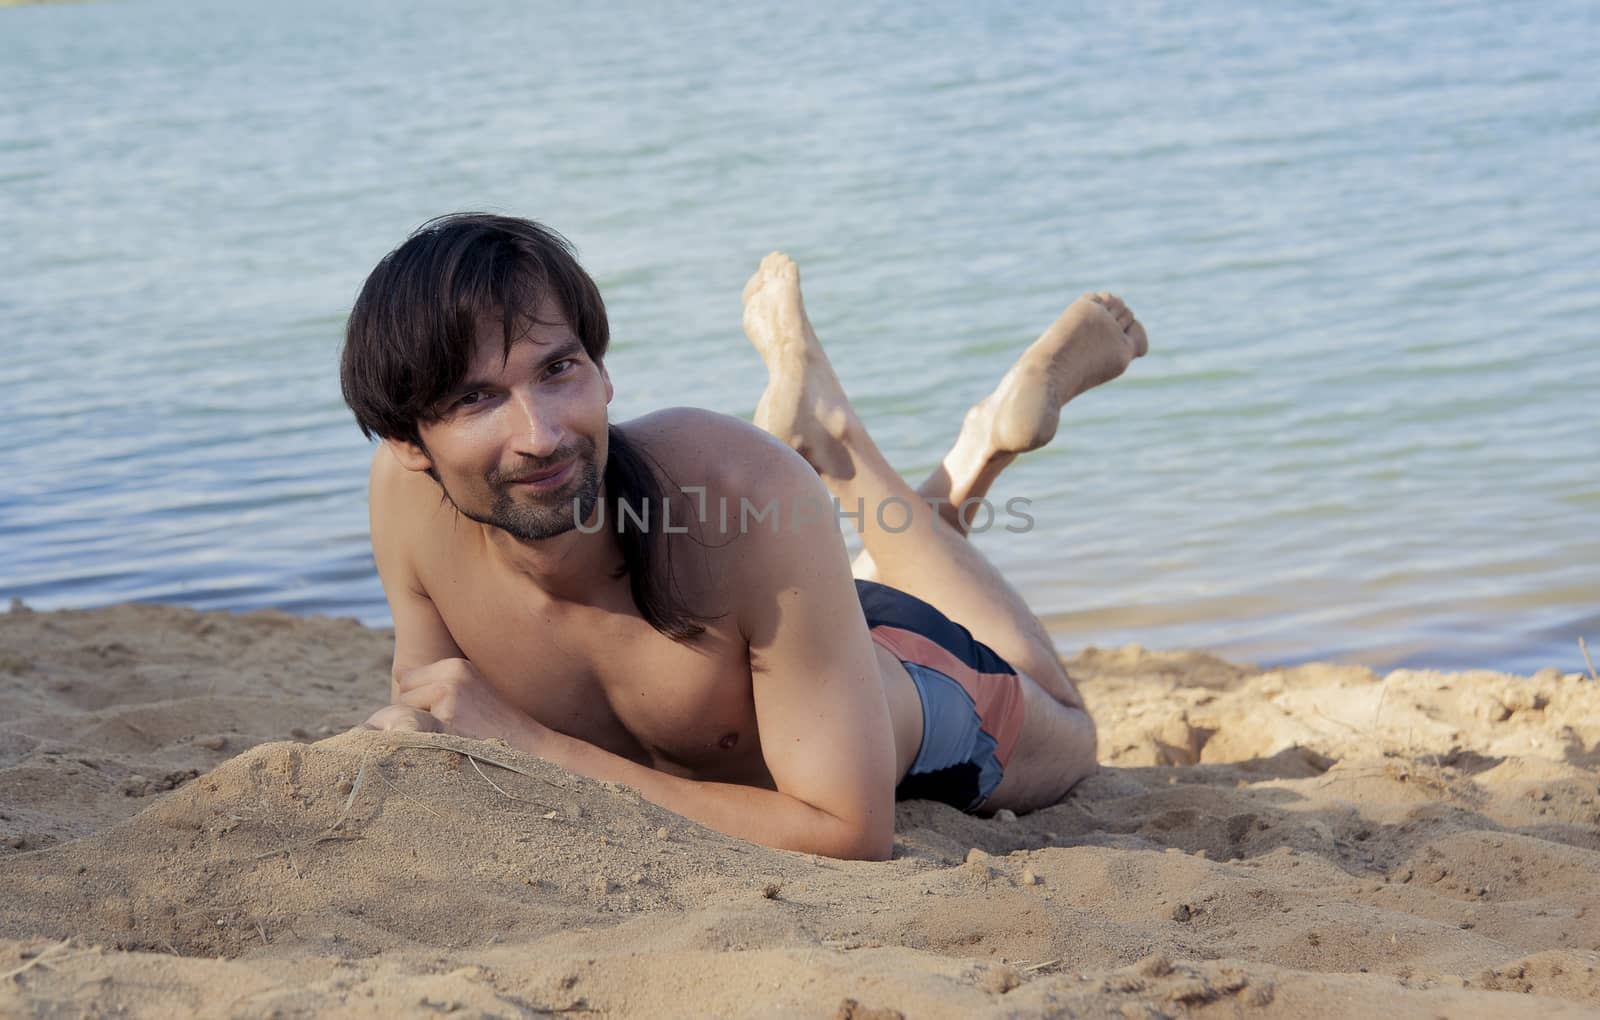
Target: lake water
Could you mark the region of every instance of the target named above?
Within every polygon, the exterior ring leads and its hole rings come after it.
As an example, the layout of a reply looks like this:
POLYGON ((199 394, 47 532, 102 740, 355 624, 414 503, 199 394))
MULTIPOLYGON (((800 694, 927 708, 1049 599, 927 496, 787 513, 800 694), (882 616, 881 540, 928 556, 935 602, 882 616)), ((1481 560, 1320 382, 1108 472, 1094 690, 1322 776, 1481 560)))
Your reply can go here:
POLYGON ((735 7, 511 2, 214 4, 157 0, 0 9, 0 393, 0 594, 43 608, 141 600, 389 619, 367 546, 364 484, 369 450, 339 398, 335 368, 344 315, 369 268, 425 218, 472 207, 540 218, 573 238, 610 303, 617 419, 678 403, 749 416, 766 376, 739 329, 739 287, 763 253, 781 246, 802 264, 812 316, 866 422, 897 466, 917 477, 937 461, 965 410, 1066 302, 1085 289, 1116 289, 1148 324, 1154 350, 1122 379, 1070 406, 1057 442, 1011 468, 994 495, 1032 499, 1033 532, 978 537, 1071 651, 1088 643, 1210 648, 1263 663, 1333 658, 1370 664, 1582 669, 1576 638, 1600 639, 1600 6, 1575 0, 1522 5, 1344 2, 1311 4, 742 4, 735 7))

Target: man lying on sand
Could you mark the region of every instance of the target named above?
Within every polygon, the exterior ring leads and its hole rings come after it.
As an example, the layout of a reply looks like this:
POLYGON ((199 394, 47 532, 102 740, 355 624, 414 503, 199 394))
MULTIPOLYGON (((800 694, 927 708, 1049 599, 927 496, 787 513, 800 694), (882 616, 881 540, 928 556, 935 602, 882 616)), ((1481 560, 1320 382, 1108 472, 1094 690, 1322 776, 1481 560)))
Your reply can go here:
POLYGON ((1148 349, 1144 329, 1116 296, 1090 293, 1071 304, 966 417, 944 463, 915 491, 888 464, 851 406, 806 316, 794 262, 770 254, 744 288, 744 329, 770 371, 755 423, 694 408, 668 408, 619 425, 609 423, 608 324, 600 294, 561 237, 527 220, 465 213, 429 222, 380 263, 367 280, 350 317, 341 368, 343 393, 364 433, 383 438, 371 464, 370 509, 374 554, 395 622, 392 703, 367 720, 370 728, 438 730, 506 743, 590 777, 630 785, 648 800, 727 834, 773 846, 845 858, 886 859, 892 851, 895 798, 935 798, 967 811, 1030 810, 1056 802, 1095 767, 1095 728, 1041 621, 967 539, 962 507, 974 508, 1014 457, 1051 441, 1064 403, 1119 374, 1148 349), (849 562, 834 503, 861 528, 864 552, 849 562))

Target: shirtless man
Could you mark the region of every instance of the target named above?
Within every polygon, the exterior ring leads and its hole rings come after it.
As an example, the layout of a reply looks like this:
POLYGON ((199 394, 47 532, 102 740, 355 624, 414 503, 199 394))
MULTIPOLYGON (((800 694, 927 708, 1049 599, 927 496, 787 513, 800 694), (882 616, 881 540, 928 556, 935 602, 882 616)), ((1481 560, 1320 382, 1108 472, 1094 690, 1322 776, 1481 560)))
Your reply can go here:
POLYGON ((966 416, 954 445, 937 471, 914 491, 883 458, 850 405, 803 311, 797 267, 783 254, 768 255, 744 290, 744 328, 770 371, 755 423, 696 409, 670 408, 618 425, 608 423, 607 322, 598 292, 560 237, 529 221, 468 213, 428 223, 373 270, 351 314, 342 361, 343 392, 365 434, 382 437, 370 473, 371 540, 397 633, 390 700, 366 725, 498 739, 586 776, 632 786, 646 799, 715 829, 766 845, 845 858, 885 859, 892 853, 895 797, 934 797, 970 811, 1029 810, 1056 802, 1095 767, 1095 728, 1043 625, 966 537, 958 507, 983 496, 1005 464, 1053 438, 1062 404, 1120 373, 1147 348, 1144 330, 1121 301, 1103 292, 1076 300, 966 416), (834 513, 834 498, 862 529, 864 552, 850 564, 834 513))

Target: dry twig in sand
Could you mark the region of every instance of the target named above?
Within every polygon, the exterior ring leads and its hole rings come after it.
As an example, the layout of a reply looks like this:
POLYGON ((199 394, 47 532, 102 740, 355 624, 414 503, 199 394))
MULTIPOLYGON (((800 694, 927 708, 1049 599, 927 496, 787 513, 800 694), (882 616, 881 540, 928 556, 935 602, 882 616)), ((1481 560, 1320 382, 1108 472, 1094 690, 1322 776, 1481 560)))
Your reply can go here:
POLYGON ((364 754, 356 776, 337 820, 329 826, 328 832, 331 834, 345 822, 364 784, 367 774, 370 750, 364 754))
POLYGON ((375 774, 393 791, 415 804, 434 817, 442 820, 443 816, 422 801, 414 797, 396 785, 383 774, 382 770, 378 769, 375 774))
POLYGON ((1595 667, 1589 655, 1584 638, 1579 635, 1578 643, 1590 673, 1591 680, 1595 682, 1600 682, 1600 675, 1596 674, 1595 667))
POLYGON ((562 789, 561 785, 551 781, 512 761, 494 754, 486 753, 423 739, 409 739, 401 737, 390 737, 390 746, 398 747, 428 749, 456 753, 468 758, 487 763, 535 780, 558 789, 562 789))
POLYGON ((519 798, 507 792, 487 776, 474 758, 467 755, 467 759, 474 769, 487 784, 508 799, 515 801, 522 801, 524 798, 519 798))
POLYGON ((70 937, 45 949, 20 966, 0 974, 0 982, 16 978, 36 966, 56 965, 91 954, 97 950, 90 949, 67 955, 59 955, 63 950, 71 947, 73 939, 70 937))

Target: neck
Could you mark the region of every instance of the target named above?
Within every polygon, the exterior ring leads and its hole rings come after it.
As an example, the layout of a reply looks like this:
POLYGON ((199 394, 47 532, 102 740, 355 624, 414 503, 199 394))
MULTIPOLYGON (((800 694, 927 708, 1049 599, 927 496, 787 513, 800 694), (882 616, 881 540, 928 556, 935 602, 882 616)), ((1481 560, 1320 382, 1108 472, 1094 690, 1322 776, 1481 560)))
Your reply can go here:
MULTIPOLYGON (((605 526, 588 533, 576 528, 550 539, 524 540, 491 525, 478 524, 489 556, 508 571, 530 583, 555 601, 592 604, 602 600, 606 591, 619 582, 614 575, 623 558, 616 542, 615 528, 608 516, 605 526)), ((603 485, 598 506, 603 506, 606 497, 603 485)))

